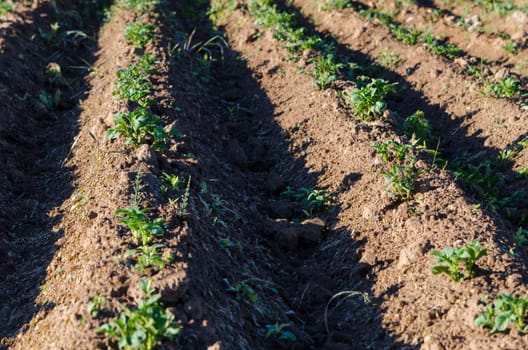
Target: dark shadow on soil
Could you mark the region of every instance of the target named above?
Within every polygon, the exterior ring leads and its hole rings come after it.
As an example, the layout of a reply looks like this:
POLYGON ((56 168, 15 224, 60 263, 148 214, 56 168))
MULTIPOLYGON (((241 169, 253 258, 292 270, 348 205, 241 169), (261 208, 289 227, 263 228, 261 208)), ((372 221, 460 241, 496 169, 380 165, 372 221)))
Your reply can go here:
POLYGON ((0 329, 1 347, 7 345, 10 338, 27 329, 28 323, 39 310, 48 310, 54 307, 53 301, 36 302, 37 296, 45 294, 46 287, 42 285, 46 275, 46 271, 56 249, 55 243, 65 232, 57 228, 63 215, 57 209, 73 192, 71 170, 64 166, 74 144, 78 128, 78 119, 81 109, 79 104, 86 91, 89 69, 74 70, 69 67, 89 64, 95 61, 96 42, 94 38, 98 29, 103 23, 103 10, 111 1, 78 0, 74 1, 41 2, 35 10, 23 5, 23 12, 15 14, 19 19, 0 29, 1 54, 0 59, 0 175, 0 301, 0 329))
MULTIPOLYGON (((298 225, 292 221, 301 214, 299 205, 280 194, 289 186, 293 188, 314 188, 320 175, 307 168, 304 159, 297 157, 289 149, 290 142, 286 133, 275 121, 275 107, 259 84, 260 76, 249 68, 238 52, 212 45, 207 47, 218 60, 209 66, 203 59, 203 51, 174 51, 169 77, 174 107, 156 111, 169 118, 186 137, 176 152, 165 151, 166 161, 161 161, 160 171, 192 176, 190 214, 183 225, 188 225, 189 234, 182 236, 177 249, 181 253, 175 261, 186 263, 189 286, 183 300, 170 304, 184 328, 177 345, 166 343, 163 348, 206 349, 220 341, 226 349, 330 349, 345 343, 351 348, 399 348, 403 346, 383 329, 376 304, 365 304, 360 296, 335 299, 328 316, 329 335, 325 329, 323 318, 326 305, 336 293, 353 290, 371 294, 370 265, 358 262, 359 250, 364 242, 352 239, 353 233, 345 229, 332 230, 341 208, 335 207, 318 215, 324 220, 310 220, 298 225), (286 324, 286 330, 295 334, 296 341, 281 340, 272 336, 266 337, 267 326, 286 324), (319 237, 314 242, 302 236, 308 229, 319 237), (218 212, 205 210, 217 199, 218 212), (194 305, 200 305, 201 312, 193 313, 194 305), (250 300, 253 292, 258 295, 256 303, 250 300), (287 208, 282 211, 278 210, 280 204, 287 208), (184 311, 187 316, 179 318, 184 311)), ((224 32, 215 28, 206 15, 210 3, 189 1, 162 5, 162 33, 175 33, 165 38, 164 47, 183 48, 190 32, 196 30, 191 42, 199 45, 224 32)), ((360 179, 361 174, 351 174, 342 185, 347 186, 360 179)))

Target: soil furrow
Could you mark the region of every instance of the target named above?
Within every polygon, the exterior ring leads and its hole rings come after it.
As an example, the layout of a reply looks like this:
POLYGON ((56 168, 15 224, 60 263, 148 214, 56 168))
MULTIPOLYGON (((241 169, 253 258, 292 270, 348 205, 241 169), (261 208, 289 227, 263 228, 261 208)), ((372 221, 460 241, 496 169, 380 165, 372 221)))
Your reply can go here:
POLYGON ((0 279, 0 298, 2 302, 0 314, 2 344, 10 342, 6 339, 27 330, 25 324, 37 312, 53 307, 52 303, 36 301, 48 265, 55 251, 55 242, 64 232, 54 229, 54 225, 61 219, 62 215, 56 208, 72 193, 70 170, 62 165, 72 145, 77 128, 78 104, 74 95, 83 91, 85 75, 69 69, 69 65, 82 63, 81 58, 88 62, 92 60, 92 43, 88 40, 76 40, 64 34, 68 30, 84 30, 89 33, 90 27, 81 21, 62 16, 63 10, 86 14, 93 13, 95 26, 96 13, 102 5, 94 6, 88 11, 80 2, 68 3, 59 2, 53 6, 48 2, 42 2, 34 9, 21 5, 15 20, 2 24, 0 68, 1 72, 0 107, 3 117, 0 126, 0 149, 3 167, 0 171, 1 184, 0 197, 0 269, 2 273, 0 279), (54 21, 62 26, 53 39, 47 36, 54 21), (43 99, 51 94, 59 94, 61 98, 46 106, 43 99), (58 67, 51 76, 49 67, 58 67), (41 30, 39 38, 34 34, 37 29, 41 30))

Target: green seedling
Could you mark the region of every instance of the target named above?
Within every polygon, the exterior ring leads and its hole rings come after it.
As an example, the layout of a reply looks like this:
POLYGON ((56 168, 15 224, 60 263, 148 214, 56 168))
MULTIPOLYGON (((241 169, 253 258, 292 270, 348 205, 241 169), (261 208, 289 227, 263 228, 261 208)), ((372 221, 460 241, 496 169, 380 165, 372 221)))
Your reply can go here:
POLYGON ((136 147, 142 144, 148 143, 152 145, 152 148, 163 148, 171 135, 180 136, 176 131, 166 132, 163 127, 163 120, 156 115, 152 115, 145 107, 141 107, 131 112, 126 113, 119 112, 115 114, 114 119, 116 126, 107 130, 106 137, 109 139, 115 139, 122 135, 126 138, 126 143, 136 147))
POLYGON ((507 211, 515 207, 516 203, 523 195, 523 191, 517 191, 510 195, 506 195, 505 191, 506 183, 505 175, 501 173, 507 164, 499 155, 497 158, 491 159, 475 164, 465 161, 463 158, 452 163, 454 175, 456 180, 462 180, 467 189, 485 201, 489 209, 496 212, 500 209, 506 209, 507 211))
POLYGON ((332 205, 332 199, 330 195, 324 190, 301 188, 297 190, 293 190, 289 185, 285 191, 281 193, 281 195, 292 199, 295 201, 300 203, 302 207, 302 211, 306 218, 310 218, 317 214, 322 212, 332 205))
POLYGON ((87 311, 94 317, 98 315, 99 313, 108 303, 105 297, 99 295, 93 297, 91 302, 89 303, 87 307, 87 311))
POLYGON ((157 218, 152 221, 146 216, 147 209, 141 209, 137 207, 130 207, 123 209, 116 209, 115 215, 120 218, 119 222, 126 225, 130 230, 138 245, 146 246, 150 244, 155 237, 163 235, 164 231, 164 218, 157 218))
POLYGON ((486 76, 485 68, 483 64, 481 63, 478 65, 472 65, 468 64, 466 71, 469 75, 474 76, 480 80, 485 80, 486 76))
POLYGON ((460 249, 456 249, 451 247, 447 247, 440 251, 433 251, 431 255, 435 256, 437 265, 432 268, 432 271, 435 275, 443 273, 447 274, 454 282, 458 282, 462 277, 463 279, 463 274, 459 271, 460 263, 460 257, 461 253, 460 249))
POLYGON ((396 141, 392 140, 388 140, 382 143, 372 143, 371 146, 374 147, 377 153, 381 157, 384 162, 389 162, 395 160, 400 162, 406 159, 407 155, 414 149, 413 145, 409 144, 402 144, 396 141))
POLYGON ((120 69, 117 71, 116 88, 113 94, 122 100, 129 100, 138 103, 141 107, 146 107, 153 104, 156 101, 150 98, 153 91, 152 83, 149 80, 148 74, 141 66, 130 64, 127 69, 120 69))
POLYGON ((487 255, 487 249, 481 247, 478 241, 474 240, 470 245, 460 248, 447 247, 440 251, 433 251, 431 255, 435 256, 437 265, 432 268, 432 273, 436 275, 443 273, 447 274, 451 279, 452 281, 457 282, 464 278, 468 279, 472 277, 474 268, 476 261, 482 257, 487 255), (465 266, 465 276, 460 270, 460 262, 465 266))
POLYGON ((372 145, 376 150, 377 153, 385 163, 396 162, 396 164, 388 164, 389 166, 380 172, 386 176, 385 183, 390 186, 389 193, 391 197, 397 200, 408 200, 412 198, 415 191, 415 183, 422 171, 416 168, 417 159, 412 153, 414 146, 411 144, 402 144, 393 140, 388 140, 382 143, 373 143, 372 145))
POLYGON ((147 74, 154 74, 158 72, 158 71, 155 65, 159 63, 154 55, 148 53, 143 55, 136 58, 136 64, 140 69, 141 70, 147 74))
POLYGON ((507 78, 500 78, 497 83, 490 83, 486 85, 483 91, 483 94, 489 96, 496 98, 513 98, 520 94, 521 90, 521 87, 517 79, 513 77, 509 77, 507 78))
POLYGON ((154 294, 154 289, 150 280, 141 279, 140 286, 147 298, 140 300, 136 308, 123 307, 117 319, 103 325, 97 329, 97 333, 102 333, 112 340, 116 339, 119 349, 132 350, 151 350, 155 348, 162 339, 172 340, 181 333, 181 326, 174 323, 174 315, 160 303, 161 294, 154 294))
POLYGON ((181 203, 178 208, 178 216, 181 218, 183 218, 190 214, 187 210, 188 205, 189 201, 190 193, 191 179, 191 175, 189 175, 187 182, 186 188, 182 197, 181 202, 181 203))
POLYGON ((386 26, 391 25, 393 20, 394 14, 381 11, 380 9, 373 7, 370 8, 366 10, 362 10, 358 13, 366 18, 370 20, 372 20, 376 19, 386 26))
POLYGON ((473 0, 478 4, 483 4, 488 11, 497 13, 501 16, 505 16, 517 9, 513 0, 473 0))
POLYGON ((214 53, 214 50, 219 51, 222 58, 224 57, 224 48, 228 47, 229 45, 225 39, 221 35, 216 35, 204 42, 199 42, 193 43, 193 39, 195 34, 195 30, 189 34, 183 45, 177 44, 173 47, 169 49, 169 55, 172 59, 174 55, 177 59, 188 58, 192 61, 193 65, 192 72, 194 77, 200 77, 202 80, 207 81, 211 79, 211 65, 216 61, 214 53))
POLYGON ((228 225, 221 219, 230 211, 228 207, 228 202, 221 197, 223 196, 216 194, 210 194, 212 200, 209 202, 205 200, 200 196, 199 198, 203 205, 207 216, 213 220, 213 224, 219 224, 225 227, 228 225))
POLYGON ((325 54, 327 55, 317 56, 310 60, 311 63, 313 63, 313 68, 309 74, 315 79, 314 84, 322 90, 323 90, 331 86, 333 82, 337 80, 339 72, 344 67, 344 63, 338 63, 335 58, 335 54, 325 54))
POLYGON ((145 246, 141 246, 135 249, 128 250, 125 256, 127 258, 136 256, 136 262, 134 268, 141 273, 145 273, 146 269, 152 268, 163 269, 166 262, 172 262, 172 257, 168 255, 164 255, 159 251, 165 246, 162 244, 155 244, 153 245, 145 246))
POLYGON ((479 242, 475 239, 471 244, 463 248, 460 257, 464 264, 466 272, 466 278, 472 278, 474 268, 477 260, 487 255, 487 249, 480 246, 479 242))
POLYGON ((154 32, 155 26, 141 23, 137 22, 128 24, 124 31, 124 35, 125 39, 132 42, 134 46, 139 48, 143 48, 150 42, 154 39, 154 32))
POLYGON ((290 331, 284 330, 290 325, 287 323, 280 323, 278 322, 274 324, 269 324, 265 326, 266 328, 265 339, 282 340, 291 341, 293 342, 297 340, 295 334, 290 331))
POLYGON ((512 40, 510 40, 506 42, 502 47, 507 53, 511 55, 515 55, 519 52, 520 48, 519 44, 516 42, 512 40))
POLYGON ((421 34, 421 32, 414 29, 405 27, 400 24, 392 24, 389 28, 396 39, 405 43, 409 45, 416 45, 421 34))
POLYGON ((392 52, 388 49, 383 49, 383 50, 379 52, 376 56, 380 61, 381 65, 387 68, 391 69, 395 69, 402 61, 401 57, 397 54, 392 52))
POLYGON ((519 331, 524 333, 528 331, 528 326, 526 323, 526 313, 528 306, 528 299, 516 297, 506 293, 503 293, 498 295, 492 307, 489 303, 483 313, 475 319, 475 324, 480 327, 489 328, 491 333, 504 332, 508 329, 509 324, 513 323, 519 331))
POLYGON ((236 243, 232 241, 230 237, 226 237, 221 239, 220 239, 218 243, 219 243, 221 249, 225 251, 230 257, 231 255, 231 250, 236 249, 240 251, 244 248, 243 247, 241 243, 236 243))
POLYGON ((363 76, 360 80, 367 83, 362 87, 357 87, 350 91, 349 91, 347 96, 350 104, 355 110, 355 114, 357 118, 363 121, 371 121, 380 118, 387 109, 387 104, 385 100, 386 96, 390 93, 395 93, 397 83, 389 83, 388 81, 381 79, 368 78, 363 76))
POLYGON ((329 0, 323 7, 322 9, 326 11, 327 11, 331 9, 342 9, 351 8, 352 6, 351 0, 329 0))
POLYGON ((432 128, 429 122, 425 117, 424 111, 418 110, 413 114, 406 118, 402 126, 404 133, 409 137, 415 140, 421 144, 425 144, 427 138, 430 133, 432 128))
POLYGON ((415 162, 409 162, 405 165, 393 165, 388 169, 383 170, 380 172, 386 176, 385 183, 392 188, 388 191, 391 197, 399 201, 402 200, 408 200, 412 198, 415 191, 415 183, 418 176, 415 166, 415 162))
POLYGON ((124 0, 124 5, 128 8, 132 10, 136 11, 140 13, 146 13, 150 11, 156 7, 159 3, 159 0, 124 0))
POLYGON ((164 184, 163 186, 162 184, 162 191, 166 193, 168 189, 176 190, 178 190, 182 183, 183 179, 183 178, 173 174, 169 174, 164 172, 161 177, 161 179, 164 184))
POLYGON ((14 8, 13 4, 9 2, 3 1, 1 2, 0 3, 0 15, 6 14, 12 11, 14 8))
POLYGON ((528 247, 528 230, 523 228, 524 227, 519 227, 517 231, 516 231, 514 235, 514 239, 517 245, 526 247, 527 245, 528 247))
POLYGON ((256 303, 258 298, 258 294, 249 284, 244 281, 240 281, 233 287, 234 286, 230 286, 225 290, 228 292, 235 294, 236 298, 239 300, 247 301, 252 304, 256 303))
POLYGON ((429 33, 427 33, 422 36, 421 41, 427 45, 432 51, 435 55, 444 56, 450 59, 454 59, 462 53, 462 50, 458 47, 456 45, 445 43, 441 41, 433 35, 429 33))
POLYGON ((60 103, 61 93, 62 92, 58 89, 57 88, 53 94, 48 93, 47 91, 43 90, 39 93, 39 100, 48 110, 52 112, 56 110, 60 103))

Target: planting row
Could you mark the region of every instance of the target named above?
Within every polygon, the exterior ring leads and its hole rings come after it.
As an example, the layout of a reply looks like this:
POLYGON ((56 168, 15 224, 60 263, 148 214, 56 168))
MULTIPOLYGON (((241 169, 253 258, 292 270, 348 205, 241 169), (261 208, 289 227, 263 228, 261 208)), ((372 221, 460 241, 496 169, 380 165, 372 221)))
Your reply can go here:
MULTIPOLYGON (((295 14, 280 10, 272 1, 262 0, 254 0, 244 5, 257 24, 272 30, 273 36, 288 52, 291 60, 297 61, 308 58, 306 67, 301 70, 315 79, 313 84, 321 89, 332 87, 337 89, 344 84, 336 84, 337 80, 346 82, 355 87, 346 89, 340 92, 345 105, 352 110, 355 117, 361 122, 372 122, 390 115, 386 98, 391 94, 396 94, 398 84, 367 75, 372 71, 372 67, 363 67, 341 55, 334 45, 318 35, 309 35, 304 27, 298 25, 298 21, 295 14)), ((387 190, 395 202, 412 200, 416 194, 416 183, 421 174, 435 170, 440 165, 445 168, 446 164, 437 149, 428 149, 427 144, 432 138, 432 130, 423 112, 417 111, 404 120, 398 127, 407 137, 408 143, 403 143, 393 140, 373 144, 380 158, 386 165, 382 172, 386 176, 387 190), (422 155, 418 158, 427 159, 426 153, 434 156, 430 167, 418 167, 417 153, 422 155)), ((505 149, 497 160, 492 160, 475 166, 470 163, 458 161, 449 162, 449 166, 456 178, 463 180, 468 188, 476 186, 485 191, 473 193, 481 196, 489 210, 498 211, 504 209, 508 212, 514 210, 516 200, 525 195, 519 191, 511 195, 504 194, 503 178, 498 175, 505 157, 510 160, 516 157, 525 145, 525 141, 521 141, 512 149, 505 149), (488 173, 482 173, 482 168, 489 169, 488 173)), ((476 261, 486 254, 486 250, 476 241, 463 248, 448 248, 433 253, 437 258, 438 265, 433 268, 433 273, 447 273, 455 282, 460 279, 459 265, 462 261, 466 267, 466 278, 470 278, 476 261)), ((438 54, 446 54, 456 49, 438 42, 435 38, 426 36, 423 40, 438 54)), ((413 35, 415 41, 423 34, 410 32, 402 26, 393 28, 397 33, 401 30, 407 35, 413 35)), ((229 3, 222 7, 218 7, 217 11, 234 9, 234 3, 229 3)), ((479 317, 478 325, 487 326, 491 322, 483 323, 479 317)), ((525 224, 521 214, 519 225, 525 224)), ((517 232, 525 232, 521 226, 517 232)), ((504 320, 498 315, 498 322, 504 320)), ((513 308, 512 304, 504 308, 513 308)), ((509 320, 514 320, 513 315, 509 320)))

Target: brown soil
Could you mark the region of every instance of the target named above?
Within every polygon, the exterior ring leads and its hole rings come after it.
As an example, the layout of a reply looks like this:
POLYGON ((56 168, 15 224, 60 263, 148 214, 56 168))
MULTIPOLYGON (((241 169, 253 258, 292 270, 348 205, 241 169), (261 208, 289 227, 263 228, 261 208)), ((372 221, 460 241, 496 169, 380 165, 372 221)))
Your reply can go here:
MULTIPOLYGON (((400 10, 393 1, 376 4, 382 10, 391 13, 396 13, 395 20, 407 26, 432 33, 438 37, 445 38, 448 42, 456 45, 463 50, 467 57, 457 60, 458 65, 474 58, 483 59, 489 61, 495 72, 513 71, 523 77, 527 76, 528 72, 526 68, 528 57, 528 35, 526 28, 528 17, 524 12, 517 11, 501 17, 497 14, 490 13, 477 6, 470 6, 470 13, 459 11, 463 6, 452 7, 440 1, 419 1, 416 5, 400 10), (519 51, 514 54, 510 54, 502 47, 510 40, 515 40, 519 45, 519 51), (501 37, 500 33, 507 35, 511 38, 501 37)), ((365 6, 370 5, 367 1, 359 3, 365 6)))
MULTIPOLYGON (((159 346, 164 349, 522 349, 528 346, 526 338, 516 331, 495 335, 474 325, 474 319, 483 308, 480 298, 502 292, 526 295, 526 257, 509 255, 514 219, 476 208, 477 198, 454 180, 452 172, 433 167, 430 156, 421 156, 420 163, 431 170, 421 177, 418 195, 410 202, 394 203, 386 193, 381 166, 370 144, 390 139, 405 140, 394 124, 420 108, 433 124, 442 156, 449 160, 464 152, 486 158, 526 137, 526 112, 513 102, 482 97, 476 85, 459 73, 454 64, 434 56, 423 47, 412 49, 392 39, 384 26, 366 21, 352 10, 320 12, 314 1, 299 0, 281 7, 297 13, 310 33, 331 34, 340 53, 365 66, 387 47, 405 60, 395 71, 381 70, 380 77, 399 82, 400 96, 388 102, 393 115, 388 122, 358 123, 343 105, 337 88, 318 92, 309 76, 298 73, 305 63, 291 61, 269 31, 256 27, 246 10, 239 8, 222 19, 219 30, 206 18, 205 9, 192 1, 175 2, 159 9, 161 15, 142 19, 156 25, 156 41, 144 50, 159 57, 159 72, 154 76, 155 94, 159 101, 153 110, 185 136, 172 141, 166 150, 155 150, 145 145, 135 150, 121 140, 108 141, 104 133, 114 125, 113 114, 131 107, 112 96, 116 72, 142 53, 123 39, 123 29, 138 16, 129 10, 117 10, 103 27, 93 22, 89 28, 98 33, 96 44, 85 42, 76 54, 51 47, 41 39, 19 40, 56 21, 54 9, 45 1, 35 10, 20 6, 12 22, 2 24, 0 70, 5 78, 1 82, 0 160, 9 165, 0 169, 0 291, 2 334, 2 346, 14 349, 91 349, 115 346, 94 330, 116 316, 119 304, 134 305, 142 296, 138 287, 139 275, 124 255, 133 242, 113 213, 128 205, 137 191, 133 183, 141 178, 141 203, 150 209, 149 216, 166 219, 165 248, 175 255, 175 261, 150 277, 184 329, 178 339, 159 346), (466 244, 477 238, 489 250, 472 279, 454 283, 445 276, 433 276, 431 250, 466 244), (53 57, 61 57, 60 67, 82 66, 77 56, 85 59, 96 69, 84 77, 71 68, 64 71, 64 79, 75 87, 63 87, 66 102, 53 115, 37 102, 40 90, 57 87, 39 75, 53 57), (324 188, 333 195, 333 208, 300 224, 292 220, 299 215, 299 207, 279 194, 286 188, 324 188), (209 71, 201 71, 193 54, 176 55, 169 48, 182 47, 195 27, 193 43, 204 42, 220 31, 231 45, 213 54, 218 58, 209 71), (182 190, 162 193, 160 176, 165 172, 191 179, 188 214, 182 217, 170 199, 182 197, 182 190), (294 342, 266 340, 264 326, 285 322, 298 339, 294 342), (230 293, 226 289, 243 280, 259 294, 255 305, 230 293), (90 317, 86 306, 95 295, 105 296, 110 303, 98 317, 90 317), (215 221, 204 207, 216 198, 224 201, 215 221), (367 293, 370 303, 357 296, 331 299, 343 290, 367 293), (324 321, 325 308, 329 306, 328 331, 324 321), (19 102, 28 92, 27 103, 19 102)), ((525 166, 528 155, 525 149, 510 168, 525 166)), ((78 5, 58 2, 59 8, 80 11, 78 5)), ((509 187, 526 187, 526 180, 516 180, 509 187)), ((517 217, 526 212, 525 203, 521 203, 517 217)))

